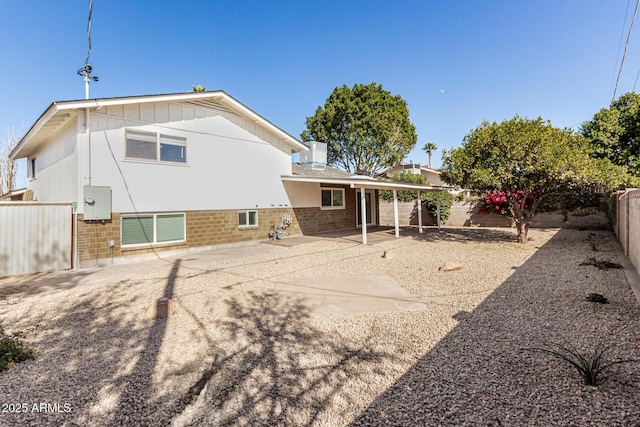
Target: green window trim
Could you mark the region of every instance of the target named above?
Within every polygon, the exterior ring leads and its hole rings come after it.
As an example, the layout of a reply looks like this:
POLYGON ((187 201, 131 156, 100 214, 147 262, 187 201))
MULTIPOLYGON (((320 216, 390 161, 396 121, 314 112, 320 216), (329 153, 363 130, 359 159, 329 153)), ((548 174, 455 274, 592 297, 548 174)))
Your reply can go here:
POLYGON ((184 213, 163 213, 161 214, 145 214, 126 216, 121 216, 121 246, 126 247, 165 243, 174 243, 186 241, 186 217, 184 213))

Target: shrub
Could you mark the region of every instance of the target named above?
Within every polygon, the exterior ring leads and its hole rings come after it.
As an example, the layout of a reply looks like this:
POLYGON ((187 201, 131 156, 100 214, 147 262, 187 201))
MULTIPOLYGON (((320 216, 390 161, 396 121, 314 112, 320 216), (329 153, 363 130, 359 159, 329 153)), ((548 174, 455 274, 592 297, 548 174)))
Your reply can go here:
POLYGON ((577 370, 583 378, 584 384, 593 386, 597 385, 597 381, 600 374, 605 370, 614 365, 631 362, 637 362, 637 360, 621 360, 609 361, 606 354, 610 348, 601 340, 596 346, 591 354, 583 353, 578 350, 571 344, 566 345, 551 343, 543 343, 544 347, 540 348, 530 348, 524 350, 537 351, 550 355, 556 358, 567 362, 577 370))
POLYGON ((24 340, 27 334, 20 331, 7 334, 2 326, 0 326, 0 372, 12 368, 15 364, 25 360, 34 359, 35 357, 35 351, 31 348, 27 347, 24 340))
MULTIPOLYGON (((439 193, 440 205, 440 216, 443 223, 450 217, 450 209, 454 200, 454 196, 445 190, 440 192, 421 192, 421 200, 428 213, 435 219, 437 215, 437 201, 439 193)), ((429 184, 423 175, 410 173, 396 173, 391 176, 391 181, 415 184, 429 184)), ((417 192, 413 191, 403 191, 397 191, 398 200, 405 202, 414 201, 417 197, 417 192)), ((388 201, 393 201, 393 190, 379 190, 379 198, 388 201)))
POLYGON ((602 295, 597 293, 589 293, 586 298, 587 301, 597 303, 603 304, 607 304, 608 303, 608 299, 602 295))
POLYGON ((581 266, 591 265, 604 270, 611 269, 621 269, 623 266, 618 263, 612 262, 608 260, 600 260, 594 257, 592 257, 579 264, 581 266))

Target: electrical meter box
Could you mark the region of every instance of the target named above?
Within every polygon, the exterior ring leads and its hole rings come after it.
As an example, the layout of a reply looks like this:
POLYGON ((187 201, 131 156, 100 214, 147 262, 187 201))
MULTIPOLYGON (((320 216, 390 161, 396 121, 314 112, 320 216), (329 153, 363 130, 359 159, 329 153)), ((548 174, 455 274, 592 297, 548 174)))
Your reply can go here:
POLYGON ((84 203, 83 218, 85 220, 111 220, 111 188, 107 186, 84 186, 84 198, 83 205, 84 203))

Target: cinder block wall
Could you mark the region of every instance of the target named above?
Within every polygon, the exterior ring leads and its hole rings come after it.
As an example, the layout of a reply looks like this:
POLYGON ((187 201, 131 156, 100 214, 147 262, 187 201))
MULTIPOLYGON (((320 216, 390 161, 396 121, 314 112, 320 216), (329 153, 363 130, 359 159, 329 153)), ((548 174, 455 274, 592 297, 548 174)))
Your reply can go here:
POLYGON ((618 238, 626 254, 639 272, 640 270, 640 189, 633 189, 625 192, 623 191, 617 193, 618 202, 617 203, 617 221, 615 229, 618 238))
MULTIPOLYGON (((398 201, 398 208, 399 226, 418 225, 418 208, 417 201, 405 202, 398 201)), ((395 225, 394 216, 394 208, 393 203, 385 200, 380 200, 379 207, 379 224, 384 225, 391 226, 395 225)), ((436 225, 436 221, 423 206, 422 213, 422 225, 427 226, 436 225)))
POLYGON ((322 187, 341 188, 345 189, 345 209, 322 209, 318 207, 296 208, 293 209, 301 230, 303 234, 311 234, 326 231, 352 228, 356 226, 356 215, 357 209, 356 190, 352 189, 348 186, 324 185, 322 187))
POLYGON ((121 247, 120 225, 121 226, 120 214, 114 213, 109 221, 83 221, 82 215, 79 214, 77 232, 78 232, 77 245, 80 267, 84 268, 108 263, 112 258, 131 257, 148 254, 159 251, 184 250, 190 248, 268 239, 270 230, 273 225, 279 226, 283 214, 288 212, 292 217, 292 223, 287 229, 290 235, 297 235, 302 233, 294 210, 290 208, 258 209, 258 227, 238 227, 238 210, 198 211, 186 211, 186 242, 168 243, 135 247, 121 247), (109 249, 108 240, 114 240, 115 246, 109 249))

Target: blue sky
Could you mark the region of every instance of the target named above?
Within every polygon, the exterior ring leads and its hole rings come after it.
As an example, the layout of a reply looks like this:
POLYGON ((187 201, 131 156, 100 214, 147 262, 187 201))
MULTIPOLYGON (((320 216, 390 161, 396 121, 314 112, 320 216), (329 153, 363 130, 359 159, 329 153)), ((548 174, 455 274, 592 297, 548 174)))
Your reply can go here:
MULTIPOLYGON (((406 160, 427 163, 427 155, 420 148, 429 140, 443 150, 462 145, 463 137, 484 119, 500 121, 514 116, 543 117, 559 127, 577 127, 610 103, 624 43, 635 3, 629 0, 356 1, 170 1, 94 0, 91 32, 93 48, 90 61, 100 81, 91 85, 91 98, 191 91, 197 83, 211 90, 222 89, 297 138, 305 127, 305 118, 313 114, 336 86, 375 82, 406 100, 418 135, 418 144, 406 160)), ((28 129, 51 102, 84 98, 84 83, 75 71, 82 67, 87 53, 87 23, 89 0, 0 0, 0 128, 28 129)), ((632 34, 616 97, 632 89, 640 67, 640 29, 636 27, 632 34)), ((25 167, 21 163, 17 186, 24 186, 25 167)), ((432 164, 440 167, 441 151, 434 153, 432 164)))

